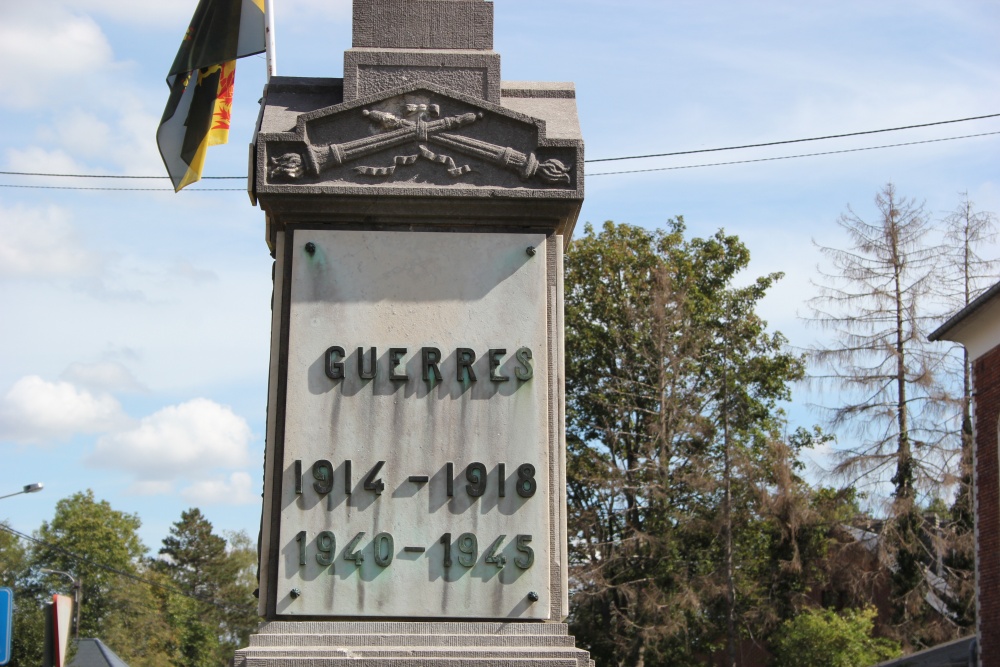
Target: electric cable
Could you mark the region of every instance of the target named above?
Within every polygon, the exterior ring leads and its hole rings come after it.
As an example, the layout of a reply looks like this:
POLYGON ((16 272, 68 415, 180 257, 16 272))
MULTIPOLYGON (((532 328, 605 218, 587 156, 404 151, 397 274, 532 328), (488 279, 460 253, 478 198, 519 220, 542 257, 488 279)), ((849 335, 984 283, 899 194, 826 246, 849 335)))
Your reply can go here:
POLYGON ((765 162, 799 158, 876 150, 881 149, 932 143, 995 135, 1000 134, 1000 131, 927 140, 877 146, 802 154, 713 163, 633 170, 628 170, 609 172, 602 172, 586 175, 590 177, 653 172, 710 167, 765 162))
MULTIPOLYGON (((64 190, 103 191, 123 191, 146 192, 174 192, 173 188, 113 188, 91 187, 57 186, 42 186, 7 184, 0 184, 0 188, 27 189, 64 190)), ((180 191, 181 193, 188 192, 209 192, 232 191, 246 192, 246 188, 194 188, 180 191)))
MULTIPOLYGON (((168 176, 140 175, 114 175, 92 174, 54 173, 27 172, 7 171, 0 171, 0 175, 32 176, 45 177, 86 178, 125 179, 156 179, 161 180, 171 178, 168 176)), ((230 180, 245 179, 247 176, 202 176, 199 180, 230 180)))
MULTIPOLYGON (((997 135, 1000 131, 991 132, 875 146, 763 158, 667 167, 592 173, 589 177, 656 172, 765 162, 849 153, 926 144, 997 135)), ((58 186, 45 186, 6 184, 0 184, 0 188, 27 189, 96 191, 173 192, 173 188, 117 188, 58 186)), ((184 192, 208 192, 231 191, 247 192, 245 188, 194 188, 180 191, 184 192)))
MULTIPOLYGON (((1000 113, 996 113, 964 118, 879 129, 769 142, 702 149, 620 157, 588 159, 584 163, 593 163, 689 155, 792 144, 891 132, 966 122, 1000 117, 1000 113)), ((114 179, 168 179, 168 176, 117 175, 0 171, 0 175, 46 177, 114 179)), ((200 180, 242 180, 247 176, 203 176, 200 180)), ((816 153, 820 155, 828 153, 816 153)))
POLYGON ((590 163, 675 156, 763 147, 825 140, 890 132, 986 119, 1000 117, 1000 113, 972 117, 889 128, 797 139, 705 149, 610 158, 602 158, 586 160, 584 162, 590 163))

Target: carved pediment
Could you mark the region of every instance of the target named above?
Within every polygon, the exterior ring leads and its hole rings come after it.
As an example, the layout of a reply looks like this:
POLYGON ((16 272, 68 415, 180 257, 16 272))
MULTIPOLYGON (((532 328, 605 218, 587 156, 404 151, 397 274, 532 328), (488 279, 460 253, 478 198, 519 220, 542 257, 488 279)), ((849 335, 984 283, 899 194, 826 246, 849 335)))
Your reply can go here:
POLYGON ((299 186, 339 190, 346 185, 354 194, 372 190, 407 188, 453 189, 510 188, 572 193, 581 188, 581 148, 578 142, 546 140, 545 122, 421 81, 410 87, 299 115, 295 132, 258 135, 257 189, 286 192, 299 186))

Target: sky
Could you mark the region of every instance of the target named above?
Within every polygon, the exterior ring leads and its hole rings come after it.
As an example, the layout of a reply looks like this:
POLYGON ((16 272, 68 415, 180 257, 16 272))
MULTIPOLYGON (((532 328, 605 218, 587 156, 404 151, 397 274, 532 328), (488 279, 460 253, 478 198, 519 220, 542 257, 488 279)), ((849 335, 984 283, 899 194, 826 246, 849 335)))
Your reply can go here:
MULTIPOLYGON (((250 204, 243 180, 206 180, 174 195, 166 180, 54 178, 0 175, 0 496, 41 481, 45 491, 0 500, 0 517, 24 533, 51 519, 58 500, 85 489, 142 519, 141 538, 154 553, 183 510, 197 505, 219 531, 258 532, 264 439, 272 269, 261 211, 250 204), (166 189, 162 191, 57 190, 50 187, 166 189)), ((1000 4, 993 1, 864 1, 496 0, 494 46, 501 55, 504 80, 574 81, 588 159, 694 150, 882 129, 1000 113, 1000 4)), ((1000 117, 912 130, 759 149, 587 164, 586 198, 579 225, 614 220, 654 229, 683 214, 691 236, 707 236, 722 228, 745 241, 753 258, 745 279, 775 271, 786 273, 759 310, 798 349, 820 336, 802 322, 820 258, 815 245, 844 246, 836 221, 848 206, 872 220, 874 194, 889 181, 938 220, 967 192, 980 209, 1000 212, 1000 135, 818 156, 714 166, 686 167, 1000 132, 1000 117)), ((0 4, 0 172, 165 176, 154 136, 168 93, 164 79, 196 4, 195 0, 34 0, 0 4)), ((350 39, 350 3, 343 0, 274 0, 278 74, 339 78, 350 39)), ((230 144, 210 149, 204 175, 242 177, 266 73, 261 55, 239 61, 230 144)), ((822 399, 798 387, 788 412, 794 425, 810 425, 821 418, 805 404, 822 399)))

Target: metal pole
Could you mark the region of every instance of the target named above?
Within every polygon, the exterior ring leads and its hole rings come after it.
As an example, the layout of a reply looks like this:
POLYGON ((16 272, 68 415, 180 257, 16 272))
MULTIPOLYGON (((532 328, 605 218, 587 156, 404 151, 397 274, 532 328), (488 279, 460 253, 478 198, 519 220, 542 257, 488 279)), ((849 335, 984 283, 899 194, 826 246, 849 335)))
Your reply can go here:
POLYGON ((82 603, 82 578, 76 578, 74 585, 75 601, 76 607, 74 637, 77 642, 79 641, 82 603))
POLYGON ((82 578, 78 578, 67 572, 46 568, 41 568, 39 572, 62 575, 68 577, 73 583, 75 611, 75 627, 74 636, 77 641, 79 639, 80 623, 80 612, 82 604, 82 578))
POLYGON ((276 75, 276 58, 274 36, 274 4, 273 0, 265 0, 265 40, 266 54, 267 80, 269 81, 272 76, 276 75))
POLYGON ((18 495, 25 494, 35 493, 40 491, 44 488, 44 484, 39 482, 25 485, 21 491, 1 496, 0 495, 0 499, 3 499, 18 495))

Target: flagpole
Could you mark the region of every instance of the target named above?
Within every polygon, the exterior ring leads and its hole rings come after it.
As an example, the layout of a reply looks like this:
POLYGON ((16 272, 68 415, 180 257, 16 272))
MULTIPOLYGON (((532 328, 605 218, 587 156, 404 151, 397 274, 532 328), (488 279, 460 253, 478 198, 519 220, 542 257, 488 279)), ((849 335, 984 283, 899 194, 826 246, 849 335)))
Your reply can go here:
POLYGON ((265 0, 265 40, 266 54, 267 80, 269 81, 272 76, 276 75, 276 59, 274 37, 274 13, 273 0, 265 0))

